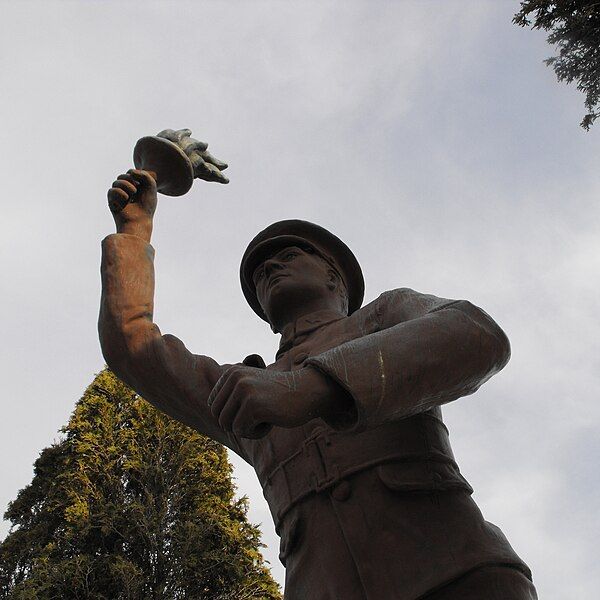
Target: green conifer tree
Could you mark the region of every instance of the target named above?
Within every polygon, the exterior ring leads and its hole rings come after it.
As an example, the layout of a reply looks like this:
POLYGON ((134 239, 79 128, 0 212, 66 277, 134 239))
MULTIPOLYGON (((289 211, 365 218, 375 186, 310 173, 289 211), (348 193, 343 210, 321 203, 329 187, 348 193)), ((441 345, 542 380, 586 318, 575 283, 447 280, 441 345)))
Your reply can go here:
POLYGON ((559 54, 543 61, 553 68, 558 80, 569 83, 576 82, 577 88, 585 94, 585 107, 587 111, 580 125, 588 131, 600 114, 600 2, 596 0, 521 0, 520 11, 514 15, 513 22, 520 26, 549 31, 548 42, 555 45, 559 54))
POLYGON ((247 501, 236 497, 226 450, 220 445, 158 412, 106 369, 97 376, 77 404, 60 441, 43 450, 35 464, 33 480, 9 506, 4 517, 12 522, 11 530, 0 546, 0 597, 18 600, 151 600, 242 600, 247 599, 280 600, 280 592, 260 556, 259 530, 247 521, 247 501))

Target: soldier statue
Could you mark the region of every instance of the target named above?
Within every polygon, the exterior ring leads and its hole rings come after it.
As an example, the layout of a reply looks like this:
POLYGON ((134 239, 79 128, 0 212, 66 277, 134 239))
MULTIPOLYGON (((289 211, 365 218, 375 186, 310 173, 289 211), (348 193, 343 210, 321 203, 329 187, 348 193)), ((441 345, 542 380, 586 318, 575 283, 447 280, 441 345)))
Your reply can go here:
MULTIPOLYGON (((101 305, 99 331, 104 358, 116 375, 166 414, 225 445, 255 468, 281 541, 280 558, 286 569, 285 600, 531 600, 537 598, 529 570, 497 527, 485 520, 471 496, 473 490, 455 463, 440 406, 472 393, 506 365, 511 351, 504 331, 482 310, 465 300, 450 300, 404 288, 389 290, 362 308, 364 285, 361 269, 352 251, 330 231, 304 220, 285 220, 270 225, 250 242, 240 262, 241 289, 252 310, 282 336, 274 363, 268 365, 255 353, 236 365, 220 364, 207 356, 192 354, 178 338, 162 333, 153 321, 154 251, 150 243, 157 200, 155 173, 135 168, 117 177, 107 195, 118 231, 103 241, 101 305)), ((221 170, 227 166, 205 152, 206 145, 188 144, 186 152, 195 152, 196 177, 226 182, 221 170)))

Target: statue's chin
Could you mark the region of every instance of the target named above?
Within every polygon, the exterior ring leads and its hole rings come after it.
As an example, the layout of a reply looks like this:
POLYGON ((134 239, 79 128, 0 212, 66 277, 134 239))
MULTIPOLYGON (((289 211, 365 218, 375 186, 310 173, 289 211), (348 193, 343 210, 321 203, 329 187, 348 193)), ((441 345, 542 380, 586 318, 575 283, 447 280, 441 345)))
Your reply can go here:
POLYGON ((303 314, 307 308, 315 306, 323 306, 329 298, 328 296, 334 293, 322 286, 314 285, 302 285, 291 277, 284 277, 270 285, 268 296, 262 307, 270 323, 280 330, 292 320, 303 314))
POLYGON ((271 324, 279 324, 288 320, 296 312, 299 304, 302 304, 302 290, 295 290, 290 286, 281 285, 281 282, 276 282, 271 289, 266 304, 263 308, 271 324))

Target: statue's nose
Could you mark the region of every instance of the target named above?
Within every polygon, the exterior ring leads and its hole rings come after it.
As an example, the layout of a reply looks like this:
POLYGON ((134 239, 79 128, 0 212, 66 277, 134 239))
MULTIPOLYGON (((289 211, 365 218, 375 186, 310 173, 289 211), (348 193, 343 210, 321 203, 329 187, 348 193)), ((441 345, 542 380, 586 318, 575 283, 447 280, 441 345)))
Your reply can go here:
POLYGON ((277 260, 271 258, 265 261, 264 266, 264 272, 267 277, 274 272, 282 269, 283 265, 277 260))

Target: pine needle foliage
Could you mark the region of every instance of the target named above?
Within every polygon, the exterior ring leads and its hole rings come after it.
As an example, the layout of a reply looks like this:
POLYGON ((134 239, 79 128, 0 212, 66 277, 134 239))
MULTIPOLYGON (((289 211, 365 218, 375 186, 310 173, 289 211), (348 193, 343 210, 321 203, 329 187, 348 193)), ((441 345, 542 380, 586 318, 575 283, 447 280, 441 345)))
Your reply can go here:
POLYGON ((224 447, 158 412, 106 369, 98 375, 79 400, 59 442, 43 450, 34 466, 34 478, 9 506, 4 517, 12 522, 11 530, 0 546, 0 597, 15 600, 251 600, 280 600, 281 595, 262 559, 258 529, 247 522, 247 499, 236 499, 231 467, 224 447))
POLYGON ((588 131, 600 114, 600 0, 527 0, 521 2, 521 10, 513 17, 513 22, 520 26, 549 31, 548 42, 557 46, 558 54, 545 60, 546 65, 552 66, 559 81, 577 82, 577 88, 585 94, 585 107, 587 111, 580 125, 588 131))

